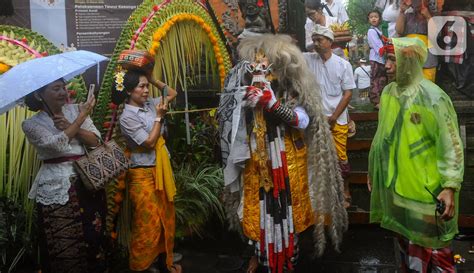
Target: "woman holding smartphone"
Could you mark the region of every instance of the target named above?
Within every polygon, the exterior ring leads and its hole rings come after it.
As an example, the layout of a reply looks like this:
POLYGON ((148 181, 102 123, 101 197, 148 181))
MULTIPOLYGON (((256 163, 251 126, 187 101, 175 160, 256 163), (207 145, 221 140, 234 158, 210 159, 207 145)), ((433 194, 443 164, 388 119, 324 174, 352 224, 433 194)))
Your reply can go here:
POLYGON ((29 109, 38 113, 23 122, 22 128, 30 144, 34 146, 40 159, 43 163, 30 190, 29 197, 36 200, 41 268, 42 272, 66 273, 105 272, 106 268, 104 247, 105 243, 105 227, 106 203, 104 190, 93 192, 86 189, 73 167, 73 162, 85 153, 84 148, 98 147, 100 134, 89 117, 95 103, 94 95, 83 104, 67 104, 68 96, 64 79, 58 79, 25 97, 25 102, 29 109))
POLYGON ((119 119, 120 129, 127 142, 127 148, 131 153, 131 167, 128 171, 127 178, 133 209, 131 244, 129 262, 130 269, 137 272, 144 271, 152 272, 156 269, 153 264, 155 260, 160 273, 181 271, 180 265, 173 265, 173 253, 175 229, 175 219, 174 198, 176 191, 174 180, 168 153, 163 135, 165 117, 168 110, 167 103, 173 100, 177 95, 176 91, 160 81, 153 82, 165 95, 158 98, 150 98, 149 77, 145 72, 135 70, 119 70, 115 75, 115 82, 112 99, 116 105, 125 102, 124 109, 119 119))

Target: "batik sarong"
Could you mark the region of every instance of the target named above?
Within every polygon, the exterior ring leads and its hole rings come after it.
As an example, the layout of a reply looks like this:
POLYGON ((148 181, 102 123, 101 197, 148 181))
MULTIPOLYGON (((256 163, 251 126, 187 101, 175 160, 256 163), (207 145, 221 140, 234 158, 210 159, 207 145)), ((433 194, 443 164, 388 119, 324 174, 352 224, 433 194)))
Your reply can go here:
POLYGON ((41 269, 43 273, 95 273, 104 272, 106 268, 105 255, 104 251, 106 242, 105 231, 106 201, 105 196, 105 192, 102 190, 95 192, 90 191, 85 188, 81 181, 75 178, 71 179, 71 186, 68 192, 69 196, 69 201, 64 205, 57 204, 47 205, 37 203, 39 235, 40 257, 41 269))
POLYGON ((369 95, 370 101, 375 105, 379 104, 380 102, 380 96, 383 89, 387 84, 387 78, 386 74, 385 65, 377 62, 375 61, 370 61, 371 69, 371 83, 369 95))

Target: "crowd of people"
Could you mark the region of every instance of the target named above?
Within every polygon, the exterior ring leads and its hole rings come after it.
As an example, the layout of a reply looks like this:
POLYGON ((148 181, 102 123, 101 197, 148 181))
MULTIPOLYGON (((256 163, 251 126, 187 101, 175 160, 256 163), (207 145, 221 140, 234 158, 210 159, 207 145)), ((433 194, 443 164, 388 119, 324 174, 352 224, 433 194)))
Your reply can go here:
MULTIPOLYGON (((344 23, 349 19, 343 5, 337 1, 306 0, 306 53, 300 50, 290 36, 261 32, 241 37, 237 51, 240 58, 227 77, 218 108, 225 190, 241 205, 237 208, 228 208, 227 213, 241 221, 243 233, 256 250, 246 272, 294 272, 298 257, 298 234, 313 226, 315 253, 321 256, 329 242, 338 250, 348 225, 347 209, 352 201, 347 177, 350 172, 347 150, 347 140, 350 132, 348 107, 354 90, 359 88, 359 96, 370 100, 379 111, 379 122, 369 155, 368 187, 371 192, 371 220, 396 233, 399 241, 403 266, 407 272, 454 272, 454 263, 450 243, 456 233, 460 186, 463 179, 463 151, 456 116, 451 100, 434 82, 433 68, 437 66, 436 57, 427 50, 427 22, 432 12, 420 1, 376 1, 383 11, 373 10, 367 14, 369 57, 360 59, 355 72, 329 27, 332 22, 344 23), (388 21, 388 34, 380 28, 382 19, 388 21)), ((94 96, 79 105, 67 104, 67 93, 64 80, 59 79, 25 97, 25 102, 31 110, 40 112, 23 123, 23 131, 43 162, 30 193, 37 203, 42 272, 106 272, 106 240, 104 231, 106 204, 104 191, 87 192, 71 163, 81 155, 100 144, 100 134, 89 117, 95 103, 94 96)), ((112 94, 113 103, 124 106, 119 121, 121 135, 126 139, 126 150, 132 164, 126 176, 133 213, 128 265, 133 272, 182 272, 181 266, 173 263, 175 227, 174 199, 176 192, 169 156, 163 135, 168 105, 177 95, 176 90, 153 78, 146 71, 121 69, 115 72, 112 94), (165 94, 158 98, 150 98, 149 83, 153 84, 165 94)))

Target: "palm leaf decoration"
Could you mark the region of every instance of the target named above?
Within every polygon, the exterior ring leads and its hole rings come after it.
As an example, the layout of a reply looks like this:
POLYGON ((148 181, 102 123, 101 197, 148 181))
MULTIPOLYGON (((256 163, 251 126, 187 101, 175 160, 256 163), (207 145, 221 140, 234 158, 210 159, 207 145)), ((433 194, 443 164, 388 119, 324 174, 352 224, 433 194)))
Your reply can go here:
MULTIPOLYGON (((36 151, 27 141, 21 127, 22 122, 34 114, 25 107, 17 106, 0 116, 0 127, 3 131, 0 135, 0 199, 15 205, 25 217, 24 222, 20 225, 8 223, 8 227, 1 226, 6 222, 0 222, 0 230, 16 230, 16 234, 23 233, 21 237, 29 238, 32 231, 32 225, 34 217, 34 201, 28 198, 28 193, 40 166, 40 162, 37 158, 36 151)), ((10 68, 23 62, 46 55, 59 54, 60 50, 45 38, 39 34, 27 29, 5 25, 0 25, 0 74, 7 72, 10 68)), ((85 93, 85 85, 81 77, 72 80, 68 85, 68 89, 73 90, 76 95, 76 99, 81 99, 85 93)), ((15 250, 0 244, 0 256, 9 257, 13 253, 7 253, 15 250)), ((4 207, 0 209, 4 213, 9 213, 9 209, 4 207)), ((9 263, 8 259, 3 259, 3 263, 9 263)), ((0 236, 4 239, 3 243, 7 244, 12 242, 6 242, 4 237, 0 236)), ((21 254, 27 246, 23 246, 21 254)), ((9 239, 15 238, 12 234, 9 239)), ((19 245, 24 242, 15 242, 19 245)))
MULTIPOLYGON (((205 74, 209 84, 217 89, 221 88, 226 74, 232 66, 231 59, 224 42, 220 37, 221 27, 214 23, 209 11, 200 1, 188 0, 169 0, 159 1, 145 0, 132 14, 123 29, 105 73, 98 97, 98 103, 93 118, 98 128, 103 132, 113 130, 114 121, 112 115, 112 111, 115 107, 110 105, 110 95, 113 82, 113 74, 117 66, 118 55, 125 49, 134 49, 147 50, 155 56, 156 63, 154 73, 154 77, 162 80, 174 88, 186 89, 193 75, 205 74)), ((152 96, 159 96, 159 91, 152 87, 152 96)))

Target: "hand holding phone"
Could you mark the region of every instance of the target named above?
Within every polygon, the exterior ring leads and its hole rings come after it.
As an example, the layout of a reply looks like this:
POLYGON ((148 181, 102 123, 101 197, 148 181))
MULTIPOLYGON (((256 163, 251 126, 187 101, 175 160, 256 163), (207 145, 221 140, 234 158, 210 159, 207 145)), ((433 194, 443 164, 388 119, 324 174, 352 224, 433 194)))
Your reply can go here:
POLYGON ((90 84, 88 92, 87 100, 88 102, 91 98, 92 97, 93 97, 96 95, 94 94, 95 90, 95 84, 90 84))
POLYGON ((168 93, 168 87, 166 84, 165 86, 161 92, 162 94, 161 102, 165 105, 169 104, 168 103, 167 99, 168 93))

